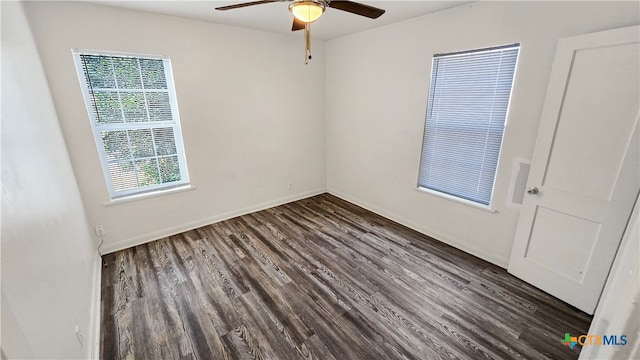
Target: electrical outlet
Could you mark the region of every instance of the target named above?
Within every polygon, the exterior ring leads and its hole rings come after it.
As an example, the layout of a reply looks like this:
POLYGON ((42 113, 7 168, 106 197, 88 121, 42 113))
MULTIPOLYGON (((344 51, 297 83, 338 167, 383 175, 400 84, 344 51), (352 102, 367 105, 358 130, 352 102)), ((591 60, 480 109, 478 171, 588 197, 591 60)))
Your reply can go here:
POLYGON ((293 188, 293 183, 288 183, 288 190, 292 190, 293 188))
POLYGON ((94 227, 96 235, 99 236, 104 236, 106 233, 104 226, 101 224, 99 225, 97 225, 94 227))
POLYGON ((79 330, 79 326, 80 325, 76 324, 75 329, 75 333, 78 340, 81 348, 83 348, 83 337, 79 330))

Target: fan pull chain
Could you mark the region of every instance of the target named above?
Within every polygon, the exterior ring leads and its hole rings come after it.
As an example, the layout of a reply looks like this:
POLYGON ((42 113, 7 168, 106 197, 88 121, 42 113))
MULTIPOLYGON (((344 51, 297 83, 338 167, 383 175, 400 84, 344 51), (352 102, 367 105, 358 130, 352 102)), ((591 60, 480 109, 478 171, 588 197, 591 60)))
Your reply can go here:
POLYGON ((310 48, 310 23, 305 23, 305 39, 306 43, 305 52, 305 64, 307 64, 310 62, 308 61, 312 59, 310 48))

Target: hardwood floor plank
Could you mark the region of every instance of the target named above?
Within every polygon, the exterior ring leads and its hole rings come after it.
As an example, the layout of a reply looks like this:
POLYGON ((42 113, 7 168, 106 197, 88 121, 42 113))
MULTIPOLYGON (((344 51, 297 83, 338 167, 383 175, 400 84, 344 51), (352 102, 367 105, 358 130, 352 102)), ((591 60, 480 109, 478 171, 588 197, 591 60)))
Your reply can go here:
MULTIPOLYGON (((219 286, 223 288, 230 299, 234 299, 246 293, 249 289, 240 276, 236 272, 233 265, 236 261, 230 262, 229 259, 222 256, 220 254, 208 239, 204 238, 193 244, 198 247, 193 249, 199 254, 200 262, 205 264, 210 273, 219 286)), ((206 271, 204 266, 200 271, 206 271)))
POLYGON ((193 287, 193 294, 197 296, 202 321, 208 320, 214 328, 217 334, 220 336, 227 333, 241 324, 241 320, 235 308, 231 305, 231 301, 237 297, 231 297, 226 293, 221 285, 214 279, 208 273, 206 264, 201 263, 197 263, 194 273, 190 275, 190 283, 193 287))
POLYGON ((177 298, 177 302, 178 312, 182 321, 182 326, 194 355, 198 359, 207 359, 211 358, 211 354, 216 354, 223 358, 227 356, 226 351, 217 331, 214 322, 219 318, 210 316, 211 314, 209 304, 203 301, 197 287, 191 281, 186 281, 179 285, 180 293, 186 295, 177 298))
POLYGON ((267 275, 261 272, 257 264, 252 259, 243 259, 238 266, 241 272, 250 284, 251 292, 262 305, 269 316, 277 326, 279 332, 295 347, 299 347, 313 332, 295 315, 295 311, 286 293, 288 291, 291 296, 291 287, 273 286, 269 283, 267 275))
POLYGON ((304 322, 310 326, 326 348, 336 359, 368 359, 368 346, 358 333, 352 333, 345 327, 342 316, 336 317, 326 313, 322 308, 314 306, 313 302, 305 294, 293 299, 298 315, 304 322))
POLYGON ((577 359, 581 348, 569 349, 560 342, 565 333, 578 334, 587 332, 591 317, 508 274, 505 270, 329 194, 316 196, 199 228, 105 256, 103 260, 100 352, 103 359, 478 359, 577 359))
POLYGON ((140 311, 146 311, 148 315, 146 322, 138 323, 145 331, 149 332, 154 342, 148 345, 153 346, 153 358, 160 359, 181 359, 186 353, 190 356, 191 350, 184 339, 182 339, 182 333, 174 331, 168 333, 165 329, 175 329, 168 320, 167 313, 164 303, 157 299, 147 299, 143 302, 140 302, 140 307, 145 307, 148 309, 140 311))
MULTIPOLYGON (((149 313, 150 307, 146 301, 136 301, 132 307, 132 321, 134 344, 134 354, 139 357, 151 359, 152 358, 168 358, 162 355, 163 349, 165 349, 165 356, 169 349, 166 345, 166 335, 161 331, 156 333, 154 325, 148 326, 154 322, 149 313)), ((172 356, 169 358, 176 358, 172 356)))
POLYGON ((310 360, 316 359, 321 360, 337 360, 332 354, 329 349, 319 338, 316 334, 315 334, 305 341, 304 346, 308 354, 304 357, 310 360))
MULTIPOLYGON (((119 359, 134 359, 134 342, 132 324, 133 317, 131 308, 121 310, 113 314, 115 326, 115 332, 117 355, 119 359)), ((138 340, 143 342, 143 339, 138 340)))
MULTIPOLYGON (((168 352, 173 354, 173 358, 183 357, 192 353, 192 350, 188 340, 181 327, 182 321, 176 304, 175 295, 178 291, 171 291, 166 285, 168 282, 161 271, 153 266, 150 260, 147 266, 139 266, 139 273, 142 279, 144 286, 144 291, 145 296, 142 300, 154 311, 149 313, 153 315, 154 320, 150 323, 142 323, 146 328, 156 332, 158 337, 166 336, 166 346, 172 348, 168 352)), ((137 253, 142 257, 146 257, 150 253, 147 251, 141 251, 137 253)))
MULTIPOLYGON (((117 338, 113 335, 116 334, 115 321, 110 310, 113 308, 113 296, 114 294, 113 285, 105 286, 105 282, 102 283, 101 308, 101 333, 109 334, 109 336, 101 336, 100 341, 100 353, 104 359, 114 359, 118 358, 117 353, 118 349, 117 338)), ((109 269, 105 269, 103 271, 102 282, 105 278, 105 273, 109 269)))
POLYGON ((278 320, 273 318, 269 312, 253 293, 249 292, 234 301, 246 325, 247 330, 259 346, 262 353, 267 359, 295 359, 300 358, 297 354, 296 347, 300 345, 293 342, 289 336, 289 330, 282 327, 278 320))

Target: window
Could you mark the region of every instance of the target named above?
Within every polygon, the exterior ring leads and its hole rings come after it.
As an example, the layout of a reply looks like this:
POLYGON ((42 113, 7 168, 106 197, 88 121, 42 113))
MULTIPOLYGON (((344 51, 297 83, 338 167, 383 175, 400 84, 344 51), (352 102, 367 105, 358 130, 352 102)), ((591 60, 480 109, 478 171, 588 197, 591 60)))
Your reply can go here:
POLYGON ((188 177, 170 61, 167 57, 143 56, 98 52, 74 51, 74 57, 84 98, 110 196, 113 199, 185 185, 189 182, 188 177))
POLYGON ((495 177, 519 50, 519 44, 501 47, 438 55, 433 58, 430 88, 418 183, 419 188, 428 189, 488 206, 491 201, 495 177))

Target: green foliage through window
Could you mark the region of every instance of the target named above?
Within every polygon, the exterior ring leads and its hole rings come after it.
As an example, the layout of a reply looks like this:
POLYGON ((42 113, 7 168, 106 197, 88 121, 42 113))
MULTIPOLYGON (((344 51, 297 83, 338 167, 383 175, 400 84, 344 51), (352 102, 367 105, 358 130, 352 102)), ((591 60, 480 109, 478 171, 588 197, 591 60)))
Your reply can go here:
POLYGON ((119 194, 130 194, 138 190, 143 191, 147 188, 159 188, 163 184, 186 183, 184 168, 184 155, 179 136, 179 125, 172 105, 173 87, 168 81, 167 72, 170 60, 140 57, 75 53, 79 72, 85 78, 81 84, 85 90, 85 99, 94 131, 100 144, 103 165, 110 182, 110 191, 113 197, 119 194))

